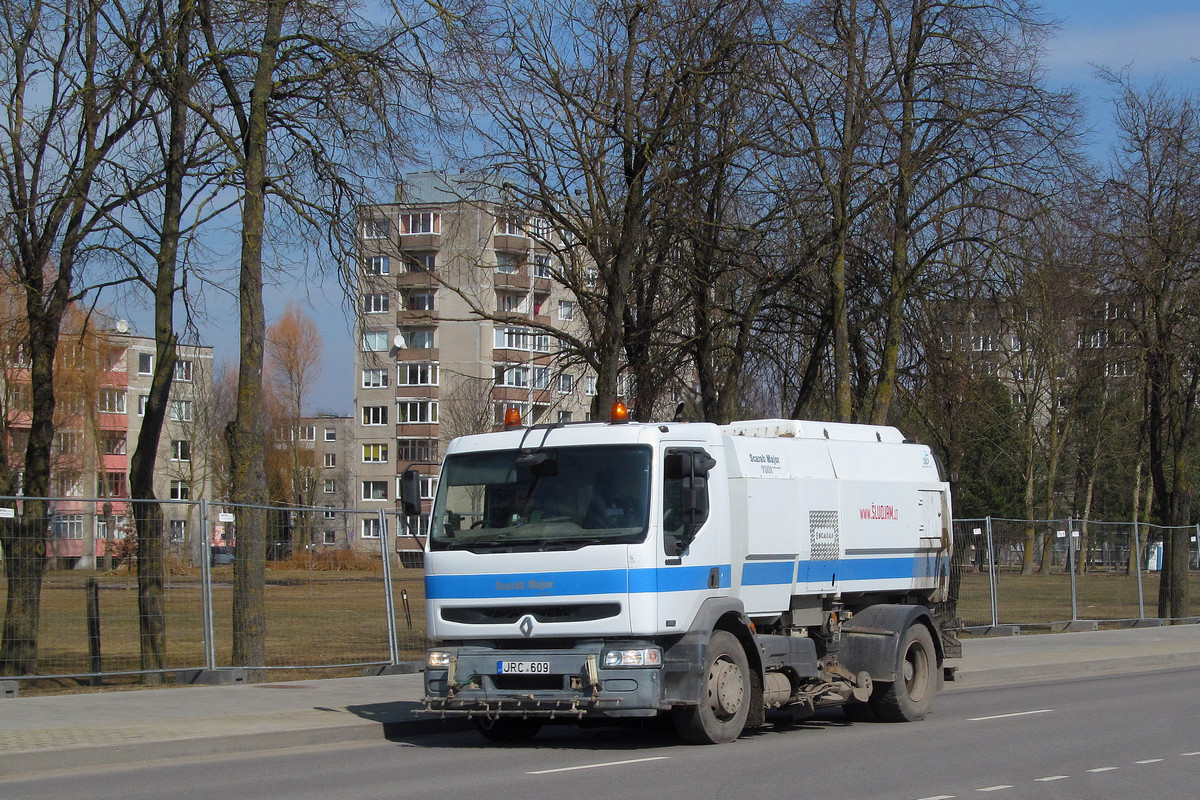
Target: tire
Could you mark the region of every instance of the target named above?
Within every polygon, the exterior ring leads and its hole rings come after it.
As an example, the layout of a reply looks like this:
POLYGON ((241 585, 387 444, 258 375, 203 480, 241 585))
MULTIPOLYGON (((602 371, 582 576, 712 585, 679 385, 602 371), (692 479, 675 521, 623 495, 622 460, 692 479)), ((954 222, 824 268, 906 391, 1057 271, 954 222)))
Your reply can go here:
POLYGON ((879 719, 886 722, 909 722, 924 719, 931 709, 937 686, 937 656, 931 635, 924 625, 915 623, 905 632, 899 652, 896 681, 877 684, 870 703, 879 719))
POLYGON ((481 735, 488 741, 506 743, 525 742, 533 739, 539 731, 543 724, 542 720, 537 719, 514 717, 475 717, 476 725, 481 735))
POLYGON ((745 726, 753 696, 748 660, 739 641, 727 631, 715 631, 705 649, 703 678, 697 705, 679 706, 674 709, 672 716, 677 731, 683 740, 693 744, 714 744, 731 742, 737 739, 745 726))

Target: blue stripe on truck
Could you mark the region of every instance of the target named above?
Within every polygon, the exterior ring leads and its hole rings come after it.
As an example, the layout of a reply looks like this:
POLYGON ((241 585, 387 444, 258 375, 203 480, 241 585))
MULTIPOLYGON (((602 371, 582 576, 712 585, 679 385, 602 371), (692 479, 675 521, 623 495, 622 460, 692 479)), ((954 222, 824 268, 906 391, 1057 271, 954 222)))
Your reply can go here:
MULTIPOLYGON (((433 599, 491 599, 509 597, 563 597, 567 596, 691 591, 709 589, 709 577, 714 565, 686 565, 670 568, 616 569, 537 573, 498 573, 475 575, 426 575, 426 598, 433 599)), ((810 582, 855 581, 930 578, 937 574, 939 558, 900 557, 896 558, 861 558, 799 562, 800 582, 810 582)), ((742 586, 791 585, 795 579, 796 562, 749 562, 743 566, 742 586)), ((731 565, 717 565, 719 589, 731 587, 731 565)))

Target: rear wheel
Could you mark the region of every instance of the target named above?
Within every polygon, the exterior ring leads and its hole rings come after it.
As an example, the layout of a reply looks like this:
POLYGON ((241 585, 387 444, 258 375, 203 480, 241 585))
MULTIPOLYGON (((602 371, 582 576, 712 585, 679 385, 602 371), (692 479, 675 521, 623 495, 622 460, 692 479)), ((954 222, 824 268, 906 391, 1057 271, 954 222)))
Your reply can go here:
POLYGON ((497 742, 522 742, 531 740, 538 732, 542 726, 542 720, 536 719, 513 717, 496 717, 492 718, 475 717, 477 727, 482 736, 490 741, 497 742))
POLYGON ((679 735, 688 742, 698 744, 714 744, 734 741, 744 728, 752 700, 750 673, 747 658, 737 638, 726 631, 715 631, 709 641, 704 656, 705 670, 697 706, 678 706, 673 713, 673 719, 679 735))
POLYGON ((870 703, 880 720, 888 722, 902 722, 922 720, 931 709, 936 688, 937 655, 930 632, 924 625, 917 623, 909 627, 902 640, 896 680, 888 683, 877 683, 870 703))

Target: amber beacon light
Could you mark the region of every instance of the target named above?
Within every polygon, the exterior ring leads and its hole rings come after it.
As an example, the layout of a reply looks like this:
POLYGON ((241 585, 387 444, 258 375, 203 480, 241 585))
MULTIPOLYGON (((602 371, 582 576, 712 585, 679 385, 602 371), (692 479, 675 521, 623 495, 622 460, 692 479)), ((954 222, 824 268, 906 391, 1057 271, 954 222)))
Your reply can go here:
POLYGON ((504 422, 506 428, 518 428, 522 426, 522 422, 519 409, 515 408, 508 408, 505 413, 504 422))
POLYGON ((625 404, 622 401, 618 400, 612 403, 610 414, 610 422, 615 423, 623 423, 629 421, 629 413, 625 404))

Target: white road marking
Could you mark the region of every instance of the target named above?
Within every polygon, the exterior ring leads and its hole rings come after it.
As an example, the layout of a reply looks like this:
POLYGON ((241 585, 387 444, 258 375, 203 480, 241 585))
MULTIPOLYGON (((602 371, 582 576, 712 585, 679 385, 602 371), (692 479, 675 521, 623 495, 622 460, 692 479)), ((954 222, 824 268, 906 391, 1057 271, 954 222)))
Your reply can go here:
POLYGON ((1063 775, 1055 775, 1035 779, 1040 782, 1049 782, 1067 779, 1071 776, 1063 775))
POLYGON ((1088 769, 1087 772, 1092 773, 1100 773, 1109 771, 1113 771, 1119 769, 1119 767, 1113 766, 1103 767, 1098 768, 1088 769))
POLYGON ((955 796, 949 795, 941 795, 937 796, 932 796, 924 798, 920 798, 919 800, 954 800, 955 796))
POLYGON ((1191 756, 1200 756, 1200 751, 1195 751, 1197 752, 1190 752, 1182 753, 1181 755, 1186 757, 1191 756))
POLYGON ((1019 712, 974 718, 969 718, 968 721, 984 721, 1040 714, 1053 712, 1055 709, 1041 709, 1031 711, 1019 712))
POLYGON ((991 792, 1015 788, 1011 785, 997 785, 995 786, 985 787, 977 789, 976 791, 981 792, 991 792))
POLYGON ((1151 759, 1147 759, 1136 761, 1135 763, 1142 765, 1156 763, 1163 761, 1165 759, 1159 758, 1153 758, 1151 759))
POLYGON ((534 775, 540 775, 606 767, 618 766, 670 759, 666 756, 652 757, 582 765, 575 766, 526 772, 527 774, 534 775))

